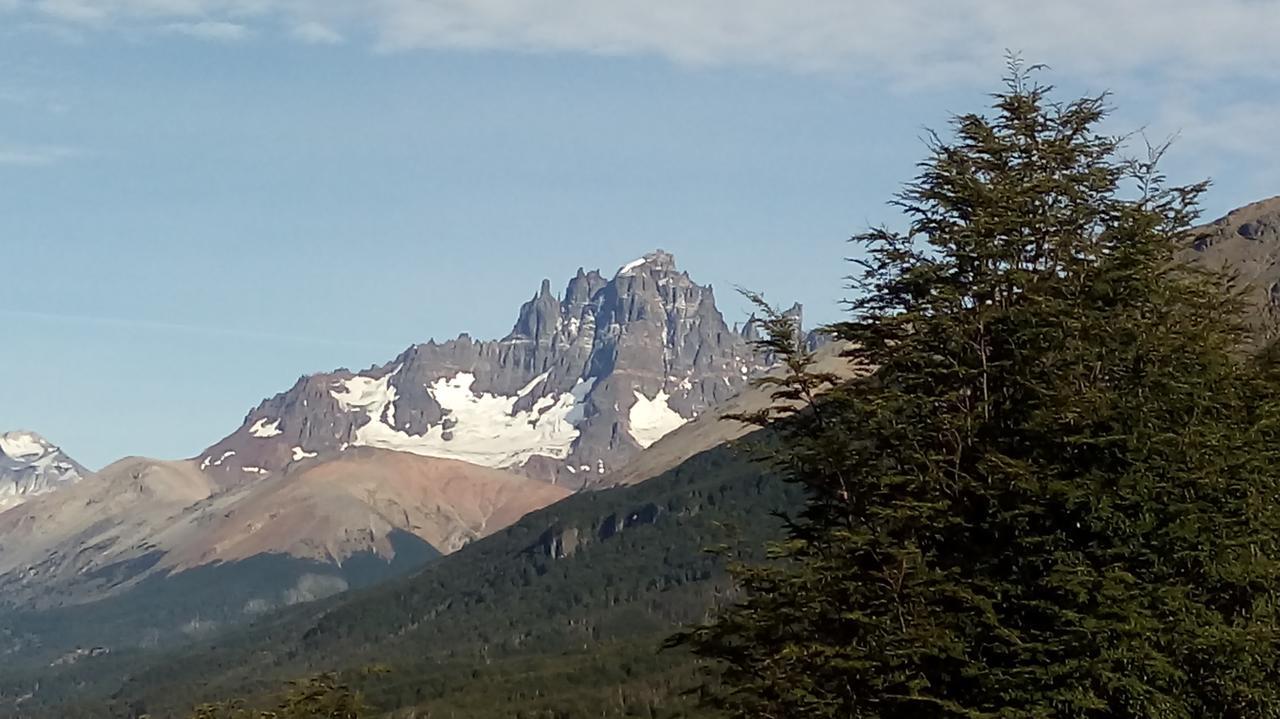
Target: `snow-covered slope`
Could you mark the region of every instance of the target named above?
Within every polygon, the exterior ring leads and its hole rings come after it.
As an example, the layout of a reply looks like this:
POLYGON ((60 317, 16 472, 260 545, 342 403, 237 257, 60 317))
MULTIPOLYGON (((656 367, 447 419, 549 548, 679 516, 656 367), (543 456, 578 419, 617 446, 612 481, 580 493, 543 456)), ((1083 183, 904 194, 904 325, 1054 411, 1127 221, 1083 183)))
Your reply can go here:
POLYGON ((34 497, 46 494, 71 485, 81 480, 88 472, 60 449, 36 433, 27 431, 14 431, 0 435, 0 511, 19 505, 34 497))
POLYGON ((332 394, 344 409, 364 411, 370 420, 357 429, 352 445, 375 447, 440 458, 456 459, 487 467, 502 468, 521 465, 535 455, 563 459, 569 455, 584 413, 583 401, 594 385, 594 380, 580 380, 568 393, 544 396, 527 409, 516 410, 514 406, 548 378, 545 372, 511 396, 474 392, 475 375, 465 372, 436 380, 425 390, 441 407, 451 422, 430 426, 424 434, 412 435, 395 427, 395 389, 388 384, 400 368, 376 381, 361 376, 342 381, 332 394))

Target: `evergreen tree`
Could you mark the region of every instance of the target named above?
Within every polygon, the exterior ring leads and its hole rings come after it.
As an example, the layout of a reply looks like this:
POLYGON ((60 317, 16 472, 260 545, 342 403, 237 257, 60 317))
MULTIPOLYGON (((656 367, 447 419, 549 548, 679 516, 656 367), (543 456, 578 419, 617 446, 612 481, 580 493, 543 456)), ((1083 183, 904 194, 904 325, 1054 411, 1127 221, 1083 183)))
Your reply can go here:
POLYGON ((952 140, 932 136, 928 157, 895 202, 912 221, 905 235, 879 229, 854 238, 866 248, 848 320, 830 329, 871 372, 798 409, 796 399, 828 379, 808 374, 803 349, 781 341, 770 346, 791 359, 792 375, 780 381, 787 474, 808 488, 809 502, 768 566, 737 569, 746 598, 675 640, 716 662, 715 702, 737 717, 1180 719, 1280 717, 1280 652, 1276 598, 1279 586, 1280 402, 1267 364, 1248 357, 1241 303, 1222 294, 1223 279, 1175 263, 1176 244, 1193 222, 1203 185, 1169 186, 1158 170, 1159 148, 1139 162, 1121 157, 1123 140, 1098 131, 1108 109, 1105 95, 1060 103, 1015 59, 989 114, 955 117, 952 140))

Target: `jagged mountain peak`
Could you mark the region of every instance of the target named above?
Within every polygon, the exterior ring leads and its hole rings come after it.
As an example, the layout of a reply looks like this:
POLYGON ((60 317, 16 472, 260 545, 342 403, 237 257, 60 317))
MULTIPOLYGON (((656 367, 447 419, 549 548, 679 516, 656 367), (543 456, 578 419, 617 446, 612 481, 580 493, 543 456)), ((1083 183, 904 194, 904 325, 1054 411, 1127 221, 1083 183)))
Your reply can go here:
POLYGON ((250 412, 240 430, 207 450, 199 459, 205 470, 226 473, 233 483, 284 470, 292 463, 365 445, 520 471, 528 475, 576 487, 585 486, 676 427, 737 392, 761 366, 746 340, 727 326, 710 290, 678 271, 673 254, 658 249, 622 266, 609 280, 597 270, 578 269, 558 296, 547 279, 519 310, 510 334, 497 341, 478 341, 465 334, 452 341, 416 343, 388 364, 357 373, 337 372, 309 377, 250 412))
POLYGON ((80 481, 88 472, 56 446, 37 433, 29 430, 18 430, 0 434, 0 511, 22 504, 32 497, 52 492, 80 481))

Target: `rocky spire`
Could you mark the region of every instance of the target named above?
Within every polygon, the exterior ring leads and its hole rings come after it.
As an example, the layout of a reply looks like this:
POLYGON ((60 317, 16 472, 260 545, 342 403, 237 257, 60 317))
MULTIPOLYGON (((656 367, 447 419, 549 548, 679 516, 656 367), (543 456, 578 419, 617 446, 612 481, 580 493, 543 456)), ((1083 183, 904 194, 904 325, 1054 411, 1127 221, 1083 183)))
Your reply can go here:
POLYGON ((508 339, 529 339, 540 345, 549 344, 558 330, 562 320, 560 302, 551 292, 550 280, 544 278, 538 293, 521 307, 517 321, 508 339))

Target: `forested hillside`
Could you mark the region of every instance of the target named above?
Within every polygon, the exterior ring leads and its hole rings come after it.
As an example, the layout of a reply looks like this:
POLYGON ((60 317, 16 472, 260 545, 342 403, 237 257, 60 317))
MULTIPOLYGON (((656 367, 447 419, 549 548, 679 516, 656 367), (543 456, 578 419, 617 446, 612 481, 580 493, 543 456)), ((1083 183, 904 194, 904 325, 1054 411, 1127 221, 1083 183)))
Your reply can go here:
MULTIPOLYGON (((724 557, 706 550, 732 543, 741 558, 759 558, 765 542, 782 534, 774 512, 799 507, 799 490, 770 475, 766 465, 751 459, 762 451, 759 432, 738 445, 710 449, 655 479, 635 486, 577 495, 529 516, 500 533, 435 562, 412 577, 271 616, 242 631, 177 655, 116 657, 109 662, 86 661, 44 675, 39 691, 20 705, 25 716, 94 717, 109 716, 178 716, 200 700, 269 696, 287 680, 336 669, 366 692, 369 702, 381 709, 419 708, 450 717, 693 716, 680 693, 696 684, 693 659, 683 652, 659 650, 674 625, 700 620, 725 592, 724 557)), ((9 680, 4 691, 11 698, 32 690, 9 680)))

